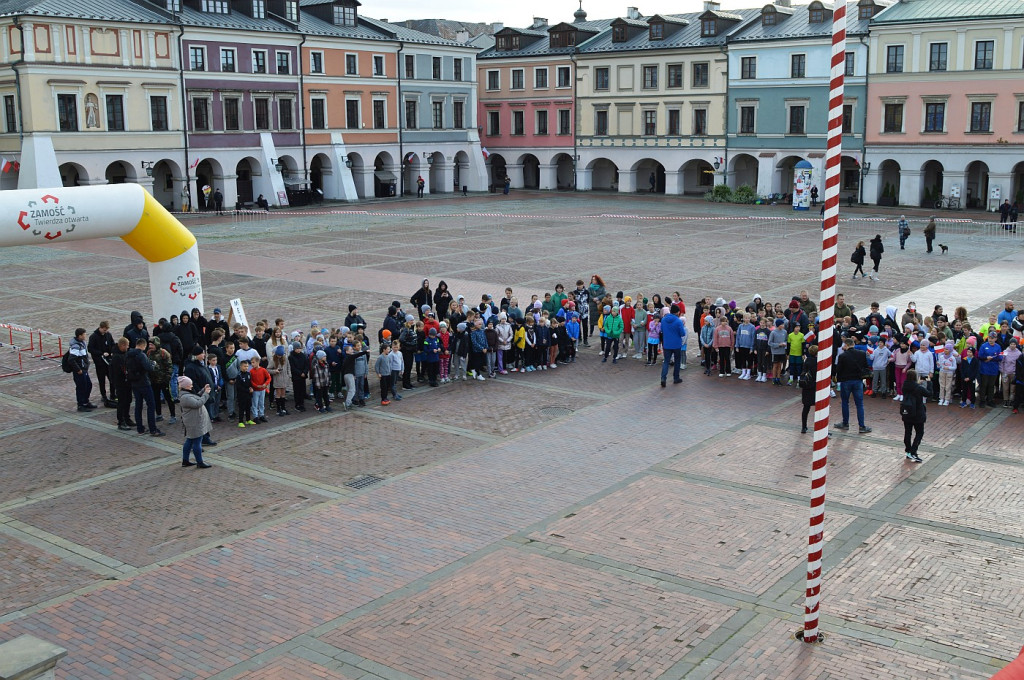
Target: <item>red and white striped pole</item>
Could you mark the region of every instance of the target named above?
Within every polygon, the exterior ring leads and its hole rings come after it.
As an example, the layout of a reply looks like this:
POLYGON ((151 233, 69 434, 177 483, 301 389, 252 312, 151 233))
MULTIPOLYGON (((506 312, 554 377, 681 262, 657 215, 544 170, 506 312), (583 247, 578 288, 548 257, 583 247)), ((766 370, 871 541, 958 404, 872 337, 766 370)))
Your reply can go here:
POLYGON ((811 486, 810 518, 803 640, 809 643, 818 642, 818 632, 824 521, 832 357, 837 255, 840 171, 842 147, 843 102, 846 42, 846 0, 839 0, 834 8, 827 144, 825 163, 825 216, 822 233, 822 248, 817 365, 811 486))

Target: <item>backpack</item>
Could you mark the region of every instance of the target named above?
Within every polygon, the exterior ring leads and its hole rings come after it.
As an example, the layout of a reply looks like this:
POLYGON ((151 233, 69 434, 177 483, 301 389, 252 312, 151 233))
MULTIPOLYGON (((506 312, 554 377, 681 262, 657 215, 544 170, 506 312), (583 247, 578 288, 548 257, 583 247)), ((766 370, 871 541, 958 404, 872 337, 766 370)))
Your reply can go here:
POLYGON ((134 382, 140 378, 141 374, 138 367, 138 358, 130 355, 125 358, 125 368, 126 376, 129 382, 134 382))
POLYGON ((78 368, 73 357, 68 349, 61 358, 61 368, 64 373, 74 373, 78 368))
POLYGON ((918 403, 916 397, 909 400, 905 399, 900 402, 900 415, 905 418, 914 419, 918 417, 918 403))

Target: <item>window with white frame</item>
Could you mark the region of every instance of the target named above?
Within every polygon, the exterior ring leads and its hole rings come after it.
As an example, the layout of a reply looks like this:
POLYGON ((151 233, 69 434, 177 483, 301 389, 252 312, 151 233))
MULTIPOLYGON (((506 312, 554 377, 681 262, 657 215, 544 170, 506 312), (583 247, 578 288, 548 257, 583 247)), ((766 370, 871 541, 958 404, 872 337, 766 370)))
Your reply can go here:
POLYGON ((567 88, 571 86, 571 70, 569 66, 559 66, 557 69, 557 82, 556 87, 561 88, 567 88))
POLYGON ((349 53, 345 55, 345 71, 346 75, 358 75, 358 55, 356 54, 349 53))
POLYGON ((345 99, 346 123, 346 128, 352 130, 358 130, 360 127, 360 100, 356 97, 351 97, 345 99))
POLYGON ((298 0, 285 0, 285 19, 291 22, 298 22, 299 20, 298 0))
POLYGON ((610 89, 610 71, 609 67, 597 67, 595 69, 594 86, 595 90, 606 90, 610 89))
POLYGON ((326 99, 323 97, 313 97, 310 101, 311 128, 316 129, 327 129, 326 104, 326 99))
POLYGON ((487 135, 492 136, 496 136, 500 134, 500 113, 497 111, 487 111, 487 135))
POLYGON ((220 50, 221 60, 221 72, 236 72, 236 49, 223 48, 220 50))
POLYGON ((227 14, 229 13, 229 5, 228 0, 202 0, 201 5, 202 11, 206 13, 227 14))
POLYGON ((511 70, 511 90, 521 90, 525 89, 525 76, 524 69, 520 68, 516 68, 511 70))
POLYGON ((604 136, 608 135, 608 109, 595 109, 595 135, 600 136, 604 136))
POLYGON ((169 131, 168 100, 167 96, 150 96, 151 129, 154 131, 169 131))
POLYGON ((534 89, 544 89, 548 88, 548 67, 538 67, 534 69, 534 89))
POLYGON ((548 122, 548 111, 543 109, 535 111, 535 135, 549 135, 548 122))
POLYGON ((791 54, 791 78, 806 78, 806 54, 791 54))
POLYGON ((441 100, 435 100, 431 102, 431 107, 432 127, 436 130, 444 128, 444 102, 441 100))
POLYGON ((930 133, 941 133, 945 132, 945 123, 946 101, 925 101, 924 120, 923 132, 930 133))
POLYGON ((266 18, 266 9, 265 0, 252 0, 252 16, 258 19, 262 19, 266 18))
POLYGON ((706 136, 708 133, 708 108, 701 106, 693 108, 693 136, 706 136))
POLYGON ((466 125, 465 116, 465 102, 461 100, 453 100, 453 129, 465 129, 466 125))
POLYGON ((844 76, 851 77, 855 75, 855 63, 856 61, 854 52, 846 52, 845 57, 845 63, 844 76))
POLYGON ((404 56, 404 61, 405 79, 415 79, 415 62, 416 58, 415 55, 408 54, 404 56))
POLYGON ((380 99, 374 99, 372 103, 373 113, 373 121, 374 129, 386 129, 386 100, 380 99))
POLYGON ((657 134, 657 111, 654 109, 647 109, 643 111, 643 135, 648 136, 652 136, 657 134))
POLYGON ((193 131, 210 131, 210 97, 192 97, 192 109, 193 131))
POLYGON ((437 80, 442 80, 442 57, 432 57, 432 79, 437 80))
POLYGON ((521 136, 525 134, 525 113, 522 109, 512 110, 512 125, 511 134, 517 136, 521 136))
POLYGON ((291 73, 290 64, 290 52, 284 51, 276 51, 277 73, 283 75, 288 75, 291 73))
POLYGON ((406 129, 413 130, 418 129, 418 102, 414 99, 409 99, 405 101, 405 117, 406 129))
POLYGON ((315 51, 310 53, 310 73, 323 74, 324 72, 323 52, 315 51))
POLYGON ((458 57, 453 60, 453 79, 456 81, 463 81, 463 59, 458 57))
POLYGON ((500 90, 500 71, 496 70, 488 70, 486 75, 487 79, 486 84, 486 89, 490 91, 500 90))
POLYGON ((739 106, 739 134, 756 134, 756 117, 757 107, 755 104, 747 103, 739 106))
POLYGON ((278 129, 283 130, 290 130, 294 129, 294 100, 290 98, 283 98, 278 101, 278 129))
POLYGON ((252 73, 264 74, 267 73, 267 50, 252 50, 252 73))
POLYGON ((886 73, 902 73, 904 68, 904 45, 889 45, 886 49, 886 73))
POLYGON ((948 43, 942 42, 940 43, 931 43, 929 46, 929 71, 946 71, 948 63, 948 43))
POLYGON ((667 134, 670 136, 677 136, 681 134, 681 111, 677 108, 671 108, 667 110, 667 134))
POLYGON ((376 77, 386 77, 384 55, 373 55, 373 75, 376 77))
POLYGON ((994 40, 985 40, 976 42, 975 47, 975 63, 974 68, 977 70, 989 70, 993 69, 994 63, 994 40))
POLYGON ((253 99, 255 128, 257 130, 271 130, 270 98, 265 97, 257 97, 253 99))
POLYGON ((973 133, 991 133, 992 101, 970 101, 970 124, 969 131, 973 133))
POLYGON ((206 71, 206 51, 204 46, 189 46, 189 56, 190 70, 195 71, 206 71))
POLYGON ((558 109, 558 135, 568 135, 572 134, 571 123, 571 111, 567 109, 558 109))
POLYGON ((786 106, 787 112, 787 134, 794 135, 802 135, 806 134, 806 113, 807 109, 806 102, 792 103, 787 102, 786 106))
POLYGON ((107 94, 105 97, 107 129, 111 131, 123 131, 126 129, 125 124, 124 95, 120 94, 107 94))
POLYGON ((224 129, 227 131, 237 131, 241 129, 240 100, 238 97, 223 97, 222 102, 224 122, 224 129))
POLYGON ((883 101, 883 122, 882 131, 885 133, 903 133, 905 99, 883 101))

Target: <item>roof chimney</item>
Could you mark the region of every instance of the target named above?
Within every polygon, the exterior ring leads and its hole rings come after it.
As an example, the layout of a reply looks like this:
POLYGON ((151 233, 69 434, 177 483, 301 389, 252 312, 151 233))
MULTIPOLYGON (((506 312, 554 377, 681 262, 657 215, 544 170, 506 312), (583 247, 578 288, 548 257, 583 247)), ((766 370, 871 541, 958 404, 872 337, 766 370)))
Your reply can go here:
POLYGON ((533 17, 533 22, 530 29, 538 29, 543 28, 548 26, 548 22, 547 18, 539 17, 533 17))
POLYGON ((627 18, 633 20, 640 19, 641 15, 637 7, 627 7, 627 18))
POLYGON ((503 22, 492 22, 492 34, 503 30, 505 26, 503 22))
POLYGON ((455 37, 456 42, 463 44, 468 43, 470 39, 470 35, 469 31, 464 28, 457 31, 455 37))
POLYGON ((775 0, 775 4, 780 7, 785 7, 789 8, 793 5, 791 5, 791 0, 775 0))
POLYGON ((720 3, 716 0, 704 0, 704 11, 720 11, 720 3))

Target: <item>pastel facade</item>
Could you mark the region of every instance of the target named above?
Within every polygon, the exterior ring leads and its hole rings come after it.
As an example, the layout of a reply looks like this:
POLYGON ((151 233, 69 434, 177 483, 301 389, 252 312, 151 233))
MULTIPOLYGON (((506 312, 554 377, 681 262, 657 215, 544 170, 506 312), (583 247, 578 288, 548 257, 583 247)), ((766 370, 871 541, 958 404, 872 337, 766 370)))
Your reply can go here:
POLYGON ((872 167, 864 185, 865 201, 875 203, 889 190, 904 205, 933 205, 938 196, 959 193, 962 207, 994 208, 1005 199, 1024 202, 1024 95, 1021 87, 1024 47, 1024 15, 1020 3, 1003 0, 968 2, 953 0, 902 0, 878 14, 870 24, 869 92, 866 135, 866 157, 872 167))
MULTIPOLYGON (((753 188, 759 195, 792 193, 795 165, 802 160, 811 163, 811 181, 824 197, 824 169, 829 107, 831 43, 833 7, 816 0, 806 5, 792 7, 782 4, 764 5, 759 16, 729 38, 729 66, 727 183, 734 188, 745 185, 753 188)), ((846 66, 844 81, 844 124, 840 189, 844 196, 859 198, 866 100, 867 41, 869 17, 859 12, 857 1, 848 3, 846 66)), ((884 6, 871 4, 878 11, 884 6)))
POLYGON ((726 154, 725 106, 727 99, 727 56, 725 50, 727 36, 749 19, 757 11, 721 12, 716 2, 706 2, 704 12, 644 18, 634 15, 612 21, 610 29, 582 46, 578 59, 578 106, 579 122, 577 181, 579 189, 616 190, 622 192, 651 191, 678 195, 704 193, 716 182, 716 161, 720 166, 726 154))
POLYGON ((610 21, 586 21, 586 12, 577 11, 575 21, 548 27, 546 19, 538 19, 527 29, 506 28, 495 34, 496 46, 481 53, 478 59, 478 80, 480 84, 479 117, 484 144, 489 151, 489 178, 491 186, 500 186, 507 175, 514 188, 569 189, 575 187, 574 146, 577 123, 575 104, 576 66, 572 55, 589 40, 608 28, 610 21))
MULTIPOLYGON (((125 0, 111 0, 89 12, 89 18, 72 16, 64 3, 47 0, 0 15, 0 95, 4 116, 0 130, 0 156, 18 158, 24 137, 49 136, 57 154, 60 173, 66 185, 138 182, 146 185, 163 204, 172 205, 182 186, 174 184, 184 165, 176 32, 167 25, 168 16, 157 8, 145 8, 125 0), (159 162, 171 181, 155 182, 142 170, 141 159, 159 162)), ((0 189, 17 188, 18 172, 0 174, 0 189)))

